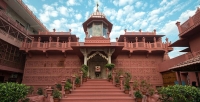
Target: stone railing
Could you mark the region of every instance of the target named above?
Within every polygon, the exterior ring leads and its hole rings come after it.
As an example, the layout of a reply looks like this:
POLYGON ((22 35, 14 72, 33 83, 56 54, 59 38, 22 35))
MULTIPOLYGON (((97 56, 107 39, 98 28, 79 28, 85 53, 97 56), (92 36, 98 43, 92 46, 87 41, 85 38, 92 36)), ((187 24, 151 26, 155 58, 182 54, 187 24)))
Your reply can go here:
MULTIPOLYGON (((154 94, 150 96, 150 94, 149 96, 147 92, 147 94, 143 94, 142 102, 162 102, 159 100, 159 96, 157 92, 156 90, 154 94)), ((136 96, 135 98, 134 93, 138 90, 140 90, 140 86, 139 88, 138 86, 139 89, 133 89, 133 80, 130 80, 129 83, 130 88, 129 92, 129 96, 133 97, 135 101, 136 100, 136 96)), ((119 78, 120 82, 119 80, 120 86, 120 90, 124 91, 124 89, 125 79, 123 75, 120 75, 119 78)), ((115 70, 113 70, 112 73, 113 82, 112 80, 113 85, 117 84, 115 82, 116 78, 115 80, 116 73, 117 74, 115 70)))
POLYGON ((53 49, 62 50, 68 49, 71 49, 71 46, 79 46, 79 43, 77 42, 61 42, 63 43, 59 42, 33 42, 27 43, 23 42, 22 47, 19 49, 23 50, 27 49, 28 50, 46 50, 51 49, 49 50, 53 49))
POLYGON ((14 28, 21 32, 22 34, 31 39, 28 35, 33 34, 27 30, 16 22, 14 19, 7 15, 4 11, 0 10, 0 17, 7 21, 8 23, 9 24, 13 26, 13 28, 14 28))
POLYGON ((186 33, 199 25, 200 25, 200 12, 199 7, 196 12, 196 14, 191 17, 181 25, 179 25, 178 24, 178 28, 180 26, 179 30, 180 28, 179 33, 180 33, 179 36, 181 36, 185 34, 186 33))

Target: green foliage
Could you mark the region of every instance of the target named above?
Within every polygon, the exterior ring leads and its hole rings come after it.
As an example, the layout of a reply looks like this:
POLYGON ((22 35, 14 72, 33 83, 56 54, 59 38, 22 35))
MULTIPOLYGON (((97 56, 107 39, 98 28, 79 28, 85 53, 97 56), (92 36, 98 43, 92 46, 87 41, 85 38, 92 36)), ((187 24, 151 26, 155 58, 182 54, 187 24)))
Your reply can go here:
POLYGON ((88 72, 88 66, 83 64, 81 67, 82 68, 87 72, 88 72))
POLYGON ((8 82, 6 83, 0 83, 0 101, 3 102, 17 102, 21 99, 24 99, 28 93, 29 91, 29 87, 24 85, 25 84, 12 83, 8 82))
POLYGON ((136 81, 133 81, 133 89, 135 89, 139 87, 139 85, 138 81, 134 80, 136 81))
POLYGON ((81 70, 83 73, 83 77, 86 78, 87 76, 87 71, 83 68, 81 68, 81 70))
POLYGON ((56 88, 59 90, 62 90, 62 85, 60 84, 56 84, 56 88))
POLYGON ((114 64, 110 63, 112 64, 107 64, 104 66, 110 70, 112 70, 115 66, 115 64, 114 64))
POLYGON ((142 80, 140 83, 140 90, 143 92, 147 92, 151 86, 146 80, 142 80))
POLYGON ((34 92, 34 87, 32 86, 31 85, 28 89, 28 93, 31 94, 34 92))
POLYGON ((71 79, 67 79, 67 82, 72 83, 71 79))
POLYGON ((67 81, 65 84, 64 88, 66 89, 64 90, 68 90, 72 89, 72 84, 71 83, 67 81))
POLYGON ((53 98, 61 98, 61 94, 62 95, 60 91, 58 90, 53 90, 53 98))
POLYGON ((37 93, 39 95, 43 95, 43 89, 42 88, 38 88, 37 93))
POLYGON ((80 84, 80 78, 77 76, 75 80, 75 84, 80 84))
POLYGON ((159 99, 163 102, 200 102, 200 90, 198 88, 191 86, 184 85, 186 86, 178 85, 173 85, 175 86, 161 87, 158 91, 160 95, 160 98, 159 99))
POLYGON ((119 77, 115 77, 115 82, 118 83, 119 83, 119 77))
POLYGON ((124 89, 126 90, 130 90, 129 80, 130 81, 129 79, 125 79, 124 89))
POLYGON ((140 91, 136 91, 134 94, 136 98, 143 98, 143 96, 140 91))
POLYGON ((110 72, 108 75, 108 79, 112 79, 112 74, 110 72))

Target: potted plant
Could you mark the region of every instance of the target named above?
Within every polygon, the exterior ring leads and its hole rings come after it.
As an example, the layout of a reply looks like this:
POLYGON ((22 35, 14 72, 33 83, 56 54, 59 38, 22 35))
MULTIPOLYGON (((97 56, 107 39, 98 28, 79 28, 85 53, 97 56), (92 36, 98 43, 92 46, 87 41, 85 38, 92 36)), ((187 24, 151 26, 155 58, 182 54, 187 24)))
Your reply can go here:
POLYGON ((124 88, 124 92, 125 94, 129 94, 129 93, 130 88, 129 81, 125 81, 124 88))
POLYGON ((80 78, 77 76, 75 80, 75 83, 76 87, 80 87, 80 78))
POLYGON ((105 67, 109 69, 111 71, 115 66, 115 65, 111 63, 112 64, 106 64, 105 67))
POLYGON ((119 87, 120 87, 120 84, 119 77, 116 76, 115 81, 116 85, 114 86, 119 87))
POLYGON ((112 74, 110 72, 108 75, 108 81, 111 82, 112 82, 112 74))
POLYGON ((56 88, 60 91, 62 90, 62 88, 61 84, 57 83, 59 84, 56 84, 56 88))
POLYGON ((65 88, 65 94, 70 94, 70 89, 72 89, 72 84, 70 82, 66 81, 64 88, 65 88))
POLYGON ((32 95, 34 91, 34 88, 35 87, 31 86, 27 89, 29 90, 29 94, 32 95))
POLYGON ((136 99, 136 102, 142 102, 142 100, 143 96, 139 90, 135 92, 134 95, 136 99))
POLYGON ((38 88, 37 93, 39 95, 43 95, 44 93, 43 94, 43 89, 42 88, 38 88))
POLYGON ((143 95, 146 95, 147 91, 150 87, 150 84, 148 83, 144 80, 142 80, 140 84, 140 90, 142 91, 143 95))
POLYGON ((87 80, 87 71, 83 68, 81 68, 82 73, 83 71, 83 77, 82 75, 83 79, 83 82, 86 82, 87 80))
POLYGON ((62 93, 58 90, 53 90, 53 96, 54 102, 60 102, 61 94, 62 93))
POLYGON ((136 81, 133 81, 133 90, 138 90, 139 85, 138 81, 134 80, 136 81))

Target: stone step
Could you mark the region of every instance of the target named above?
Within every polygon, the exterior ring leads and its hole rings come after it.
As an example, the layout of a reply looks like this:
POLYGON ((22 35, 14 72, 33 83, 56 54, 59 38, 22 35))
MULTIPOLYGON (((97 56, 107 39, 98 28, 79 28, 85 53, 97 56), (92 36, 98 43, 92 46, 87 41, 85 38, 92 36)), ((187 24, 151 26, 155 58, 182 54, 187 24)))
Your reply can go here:
POLYGON ((111 88, 116 88, 119 89, 113 85, 98 85, 100 86, 96 85, 97 86, 91 85, 84 85, 80 87, 83 88, 106 88, 104 89, 111 88))
POLYGON ((110 91, 104 90, 97 90, 99 91, 93 90, 75 90, 71 92, 73 93, 71 94, 84 93, 91 93, 89 94, 93 93, 91 94, 102 93, 113 93, 111 94, 116 93, 123 93, 123 91, 119 90, 108 90, 110 91))
POLYGON ((85 94, 83 93, 81 94, 71 94, 67 95, 67 97, 72 98, 80 97, 84 98, 97 97, 102 97, 100 98, 104 97, 102 98, 111 97, 125 97, 129 96, 129 95, 121 93, 89 93, 85 94))
POLYGON ((129 97, 115 97, 109 98, 111 97, 105 98, 103 98, 99 97, 101 98, 97 97, 91 97, 87 98, 65 98, 61 99, 61 101, 59 102, 135 102, 133 98, 129 97))
POLYGON ((80 88, 75 89, 78 90, 91 90, 102 91, 106 91, 104 92, 115 90, 119 90, 119 89, 114 87, 112 88, 97 88, 99 87, 95 88, 96 87, 86 88, 82 87, 80 88))

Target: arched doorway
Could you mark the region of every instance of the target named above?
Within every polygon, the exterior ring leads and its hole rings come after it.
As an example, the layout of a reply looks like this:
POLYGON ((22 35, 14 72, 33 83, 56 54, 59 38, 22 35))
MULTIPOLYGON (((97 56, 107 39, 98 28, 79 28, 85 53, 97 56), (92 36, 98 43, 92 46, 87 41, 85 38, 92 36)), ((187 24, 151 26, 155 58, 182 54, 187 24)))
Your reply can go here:
POLYGON ((91 79, 106 79, 107 78, 106 74, 106 70, 105 65, 108 63, 107 60, 98 54, 95 55, 95 56, 88 60, 89 72, 89 77, 91 77, 91 79), (99 76, 100 77, 96 77, 95 72, 95 66, 100 66, 101 68, 101 72, 99 76))

